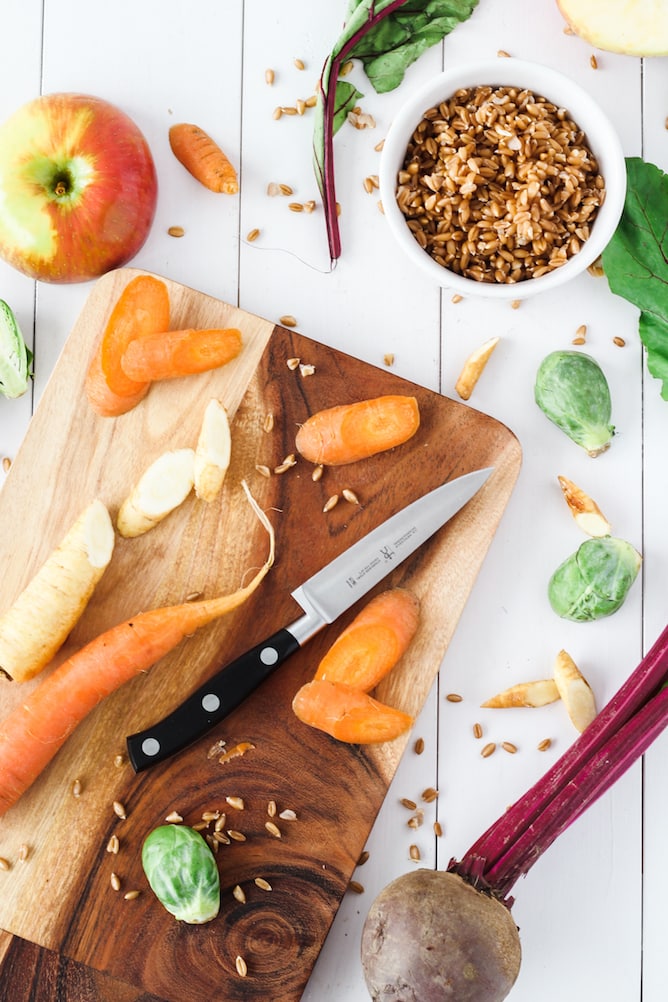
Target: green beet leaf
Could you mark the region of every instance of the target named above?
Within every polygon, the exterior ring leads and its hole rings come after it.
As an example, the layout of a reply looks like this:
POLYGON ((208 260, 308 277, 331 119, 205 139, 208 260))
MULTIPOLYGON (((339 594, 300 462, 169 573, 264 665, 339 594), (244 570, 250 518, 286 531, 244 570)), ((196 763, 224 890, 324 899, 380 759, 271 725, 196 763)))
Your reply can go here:
POLYGON ((178 920, 190 924, 204 924, 217 916, 220 905, 220 880, 215 857, 200 833, 186 826, 170 824, 160 826, 152 831, 145 840, 142 849, 142 865, 152 890, 165 909, 178 920))
POLYGON ((378 94, 388 92, 401 85, 407 68, 421 56, 426 49, 442 41, 448 33, 471 16, 479 0, 356 0, 349 0, 343 29, 326 60, 322 71, 317 104, 314 110, 313 145, 313 165, 324 206, 331 262, 335 263, 340 256, 341 248, 334 178, 333 138, 345 120, 347 113, 362 95, 352 85, 339 79, 342 65, 350 59, 360 58, 369 81, 378 94))
POLYGON ((638 334, 647 352, 647 365, 649 373, 662 382, 661 397, 668 401, 668 176, 657 167, 639 158, 626 158, 627 190, 622 217, 615 233, 602 255, 603 266, 611 291, 633 304, 640 310, 638 334))
POLYGON ((637 576, 642 559, 633 546, 624 540, 609 536, 586 541, 557 568, 548 583, 548 597, 553 610, 562 618, 578 622, 587 622, 606 617, 616 612, 622 605, 637 576))

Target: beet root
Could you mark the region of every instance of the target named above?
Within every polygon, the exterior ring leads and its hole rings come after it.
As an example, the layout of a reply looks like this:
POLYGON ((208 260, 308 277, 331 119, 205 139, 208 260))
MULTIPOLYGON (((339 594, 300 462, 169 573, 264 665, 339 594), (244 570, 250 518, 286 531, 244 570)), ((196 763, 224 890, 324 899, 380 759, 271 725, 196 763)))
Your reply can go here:
POLYGON ((373 1002, 502 1002, 510 991, 519 973, 521 957, 519 934, 508 907, 496 898, 476 889, 457 874, 419 868, 401 876, 385 887, 372 904, 362 932, 361 953, 364 976, 373 1002))

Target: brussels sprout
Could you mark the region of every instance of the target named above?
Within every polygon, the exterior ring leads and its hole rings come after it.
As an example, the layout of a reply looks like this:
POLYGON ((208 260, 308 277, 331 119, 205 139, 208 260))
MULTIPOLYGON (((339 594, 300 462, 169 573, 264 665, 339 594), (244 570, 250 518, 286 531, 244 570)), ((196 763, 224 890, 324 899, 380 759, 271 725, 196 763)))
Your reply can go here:
POLYGON ((142 865, 151 888, 165 908, 178 920, 191 924, 203 924, 217 917, 220 905, 220 879, 214 855, 200 833, 186 826, 169 824, 154 829, 145 839, 142 850, 142 865))
POLYGON ((551 606, 560 617, 578 622, 593 621, 610 615, 620 608, 637 575, 643 557, 626 541, 609 536, 587 540, 556 569, 549 582, 548 595, 551 606))
POLYGON ((0 394, 12 398, 18 397, 25 393, 28 387, 30 375, 29 369, 32 359, 32 354, 27 347, 13 312, 6 302, 0 299, 0 394))
POLYGON ((611 400, 609 388, 605 375, 597 362, 590 356, 575 350, 559 350, 548 355, 539 366, 534 389, 536 402, 545 415, 576 443, 585 449, 592 458, 609 448, 615 429, 610 423, 611 415, 611 400))

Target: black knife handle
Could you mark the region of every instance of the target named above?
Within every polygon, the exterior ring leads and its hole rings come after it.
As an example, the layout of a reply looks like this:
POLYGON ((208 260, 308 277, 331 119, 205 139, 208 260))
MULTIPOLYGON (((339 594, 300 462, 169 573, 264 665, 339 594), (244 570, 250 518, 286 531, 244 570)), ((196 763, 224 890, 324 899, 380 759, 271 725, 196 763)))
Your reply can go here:
POLYGON ((127 737, 126 742, 130 761, 136 773, 162 761, 191 744, 224 718, 260 685, 270 674, 299 648, 299 643, 287 629, 281 629, 267 639, 225 666, 199 688, 171 713, 153 726, 127 737))

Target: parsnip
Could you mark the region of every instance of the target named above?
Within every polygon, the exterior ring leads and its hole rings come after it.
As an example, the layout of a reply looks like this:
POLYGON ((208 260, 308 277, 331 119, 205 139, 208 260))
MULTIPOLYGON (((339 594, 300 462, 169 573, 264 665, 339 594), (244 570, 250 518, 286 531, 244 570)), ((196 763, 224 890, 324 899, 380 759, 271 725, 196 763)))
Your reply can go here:
POLYGON ((206 407, 195 452, 194 469, 194 482, 195 492, 198 498, 207 502, 214 500, 222 487, 231 460, 231 435, 228 414, 222 403, 213 398, 206 407))
POLYGON ((163 453, 147 468, 119 509, 117 520, 117 529, 122 537, 136 537, 153 528, 185 500, 194 486, 195 451, 189 447, 163 453))
POLYGON ((532 707, 539 707, 556 701, 561 697, 554 679, 544 679, 520 683, 514 685, 481 704, 482 707, 491 708, 532 707))
POLYGON ((561 650, 556 657, 554 668, 554 677, 557 688, 571 720, 576 729, 581 732, 591 723, 597 713, 594 695, 590 686, 571 657, 565 650, 561 650))
POLYGON ((465 400, 469 399, 481 375, 500 339, 498 336, 494 336, 473 351, 467 358, 455 385, 455 389, 461 399, 465 400))
POLYGON ((0 669, 16 681, 25 681, 37 675, 52 659, 80 618, 95 588, 111 559, 114 547, 114 530, 108 510, 100 500, 94 500, 80 515, 61 542, 10 607, 0 618, 0 669))
POLYGON ((565 500, 578 526, 588 535, 594 537, 603 537, 611 534, 611 525, 594 500, 573 482, 564 476, 559 475, 558 480, 565 500))

